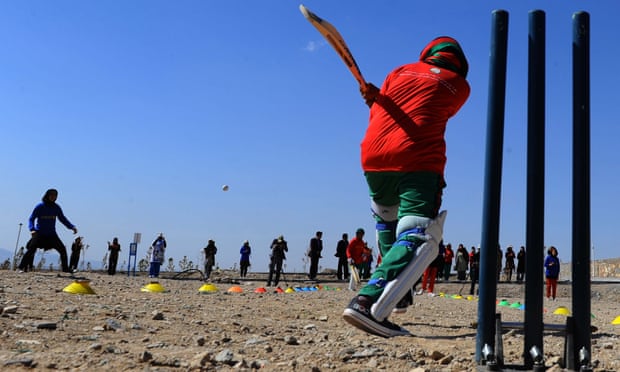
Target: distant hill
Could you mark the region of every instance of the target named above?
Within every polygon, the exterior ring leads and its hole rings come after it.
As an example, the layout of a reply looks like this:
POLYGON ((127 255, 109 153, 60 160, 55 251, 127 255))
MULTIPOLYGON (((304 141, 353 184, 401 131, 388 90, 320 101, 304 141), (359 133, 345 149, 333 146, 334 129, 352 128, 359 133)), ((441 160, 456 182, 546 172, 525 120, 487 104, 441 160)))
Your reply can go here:
POLYGON ((0 262, 2 262, 6 260, 7 259, 11 260, 13 256, 13 251, 7 249, 1 248, 0 249, 0 262))

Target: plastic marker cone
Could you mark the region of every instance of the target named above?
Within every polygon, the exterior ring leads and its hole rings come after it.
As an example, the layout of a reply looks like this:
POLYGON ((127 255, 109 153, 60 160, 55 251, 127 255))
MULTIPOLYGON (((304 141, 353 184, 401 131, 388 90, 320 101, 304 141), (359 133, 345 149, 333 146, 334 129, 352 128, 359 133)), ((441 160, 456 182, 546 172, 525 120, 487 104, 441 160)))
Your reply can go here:
POLYGON ((457 295, 453 295, 452 298, 455 299, 460 299, 464 298, 460 295, 456 294, 457 295))
POLYGON ((611 324, 616 325, 620 325, 620 316, 617 316, 611 323, 611 324))
POLYGON ((280 293, 284 293, 284 290, 282 288, 278 287, 277 287, 275 291, 275 292, 280 293))
POLYGON ((511 304, 510 307, 513 308, 519 308, 521 307, 521 303, 519 302, 515 302, 511 304))
POLYGON ((501 306, 510 306, 510 304, 507 300, 503 299, 505 300, 501 300, 498 305, 501 306))
POLYGON ((163 286, 160 283, 156 282, 152 282, 142 287, 141 290, 143 292, 156 292, 158 293, 165 292, 165 290, 163 286))
POLYGON ((469 295, 465 298, 469 301, 471 301, 475 298, 471 295, 469 295))
POLYGON ((94 290, 89 286, 89 281, 87 280, 77 280, 63 289, 63 293, 64 292, 75 294, 95 294, 94 290))
POLYGON ((218 289, 215 285, 205 283, 207 284, 203 284, 198 290, 202 293, 213 293, 218 291, 218 289))
POLYGON ((289 287, 283 292, 288 293, 292 293, 296 292, 296 290, 290 287, 289 287))
POLYGON ((525 304, 522 304, 519 306, 519 310, 525 310, 525 304))
POLYGON ((233 286, 228 289, 229 294, 230 293, 242 293, 243 291, 243 289, 239 286, 233 286))
POLYGON ((553 314, 558 315, 563 315, 567 316, 570 315, 570 311, 566 307, 562 306, 559 306, 553 313, 553 314))
POLYGON ((256 288, 254 292, 257 293, 265 293, 267 292, 265 288, 263 287, 258 287, 260 288, 256 288))

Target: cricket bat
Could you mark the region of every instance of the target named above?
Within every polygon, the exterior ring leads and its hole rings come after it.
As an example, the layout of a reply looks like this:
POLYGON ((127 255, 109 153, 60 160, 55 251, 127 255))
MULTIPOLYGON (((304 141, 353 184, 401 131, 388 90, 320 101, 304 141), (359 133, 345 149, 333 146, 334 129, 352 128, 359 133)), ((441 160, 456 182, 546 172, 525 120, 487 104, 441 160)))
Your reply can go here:
POLYGON ((360 284, 361 280, 356 266, 352 264, 349 264, 350 272, 356 286, 360 284))
POLYGON ((300 5, 300 11, 309 22, 318 30, 334 49, 348 68, 361 87, 365 86, 366 82, 357 64, 344 39, 334 26, 311 11, 303 5, 300 5))

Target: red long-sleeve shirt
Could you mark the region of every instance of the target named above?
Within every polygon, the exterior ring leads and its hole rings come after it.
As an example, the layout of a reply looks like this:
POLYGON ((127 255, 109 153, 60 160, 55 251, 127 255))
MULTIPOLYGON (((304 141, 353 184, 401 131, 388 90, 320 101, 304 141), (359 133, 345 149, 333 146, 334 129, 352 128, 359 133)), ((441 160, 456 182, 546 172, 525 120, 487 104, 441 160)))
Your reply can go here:
POLYGON ((387 76, 381 88, 379 96, 371 107, 369 125, 361 145, 361 157, 363 171, 401 171, 405 172, 420 171, 428 171, 443 175, 446 161, 446 148, 444 133, 448 119, 457 113, 469 96, 470 88, 465 78, 450 70, 423 62, 417 62, 398 67, 387 76))
POLYGON ((346 254, 348 259, 353 259, 355 264, 361 264, 363 261, 363 255, 365 247, 365 244, 363 240, 355 237, 349 243, 346 250, 346 254))

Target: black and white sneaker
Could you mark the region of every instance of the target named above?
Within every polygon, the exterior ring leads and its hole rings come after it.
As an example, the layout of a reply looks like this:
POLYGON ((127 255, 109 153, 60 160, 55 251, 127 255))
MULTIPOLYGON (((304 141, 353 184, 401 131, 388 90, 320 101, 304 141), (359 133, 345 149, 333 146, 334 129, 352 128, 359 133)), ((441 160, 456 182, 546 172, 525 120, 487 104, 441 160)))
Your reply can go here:
POLYGON ((410 335, 409 331, 395 324, 390 322, 386 319, 380 322, 373 317, 370 312, 371 306, 371 300, 364 296, 357 296, 352 299, 350 303, 343 313, 343 317, 347 322, 355 327, 368 333, 387 338, 398 336, 403 336, 410 335))

